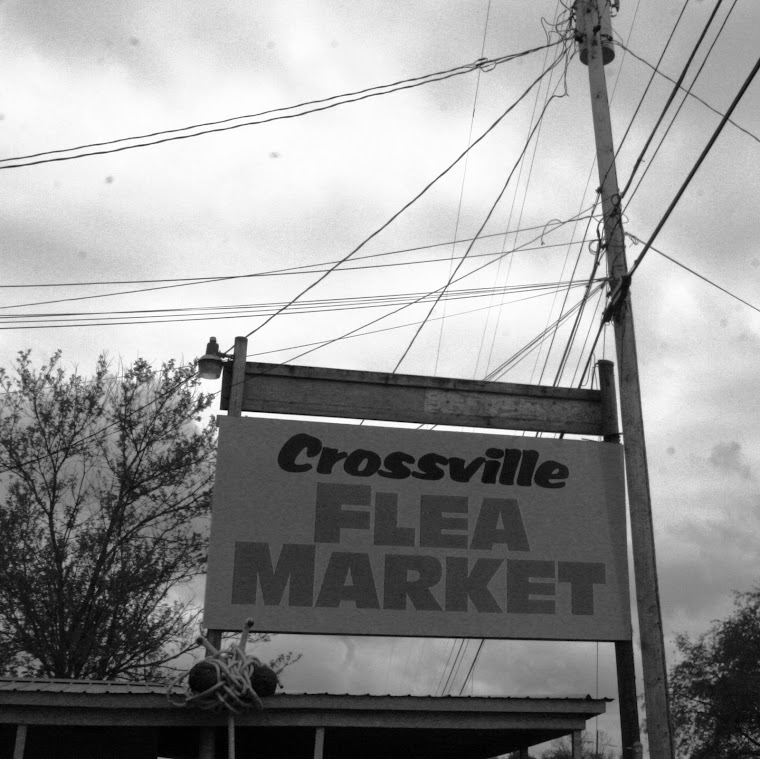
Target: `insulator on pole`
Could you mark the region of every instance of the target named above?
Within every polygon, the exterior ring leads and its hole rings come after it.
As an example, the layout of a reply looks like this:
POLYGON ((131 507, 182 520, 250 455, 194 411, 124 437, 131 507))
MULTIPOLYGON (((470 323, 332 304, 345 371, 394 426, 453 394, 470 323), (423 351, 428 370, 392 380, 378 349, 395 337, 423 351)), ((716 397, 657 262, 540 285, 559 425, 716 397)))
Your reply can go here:
POLYGON ((612 28, 610 10, 610 3, 606 0, 577 0, 574 6, 576 17, 576 40, 579 46, 580 59, 583 64, 588 65, 589 51, 589 46, 596 44, 601 40, 603 65, 607 65, 615 59, 615 52, 612 35, 612 28))

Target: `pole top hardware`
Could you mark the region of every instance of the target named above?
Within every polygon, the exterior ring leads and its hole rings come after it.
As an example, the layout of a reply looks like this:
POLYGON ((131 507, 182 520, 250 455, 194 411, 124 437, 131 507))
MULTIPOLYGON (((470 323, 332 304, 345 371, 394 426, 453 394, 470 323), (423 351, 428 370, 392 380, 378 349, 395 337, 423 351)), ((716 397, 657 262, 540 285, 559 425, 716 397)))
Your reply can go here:
POLYGON ((624 303, 628 296, 630 290, 631 278, 631 274, 624 274, 616 283, 610 295, 610 301, 603 314, 603 323, 606 324, 612 319, 617 318, 624 303))
POLYGON ((584 65, 588 65, 589 56, 594 48, 601 47, 602 59, 604 66, 614 60, 615 54, 613 41, 609 0, 576 0, 574 4, 576 26, 575 39, 579 46, 580 60, 584 65))

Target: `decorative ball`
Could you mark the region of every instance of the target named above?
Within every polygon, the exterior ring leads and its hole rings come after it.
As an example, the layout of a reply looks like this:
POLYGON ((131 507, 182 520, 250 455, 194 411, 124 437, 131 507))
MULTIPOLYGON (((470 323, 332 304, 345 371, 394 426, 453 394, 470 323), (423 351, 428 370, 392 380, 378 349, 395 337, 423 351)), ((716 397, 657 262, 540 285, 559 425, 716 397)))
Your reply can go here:
POLYGON ((219 673, 217 667, 210 662, 201 660, 193 666, 188 674, 188 684, 191 690, 196 693, 202 693, 209 689, 218 683, 219 679, 219 673))
POLYGON ((251 685, 258 696, 263 697, 274 695, 277 687, 279 683, 277 675, 272 668, 266 665, 256 663, 251 678, 251 685))

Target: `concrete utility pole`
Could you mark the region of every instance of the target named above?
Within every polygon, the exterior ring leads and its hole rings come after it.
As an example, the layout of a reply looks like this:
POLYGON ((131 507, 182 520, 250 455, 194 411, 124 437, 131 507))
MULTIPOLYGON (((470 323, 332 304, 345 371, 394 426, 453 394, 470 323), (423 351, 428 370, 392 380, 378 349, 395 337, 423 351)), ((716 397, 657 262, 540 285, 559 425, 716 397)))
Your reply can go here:
MULTIPOLYGON (((604 65, 614 58, 608 0, 576 0, 574 5, 577 37, 581 51, 581 61, 588 66, 590 90, 603 216, 608 275, 611 280, 612 296, 605 318, 613 319, 619 379, 619 392, 624 443, 635 579, 642 657, 649 751, 651 759, 675 759, 669 705, 663 631, 658 587, 650 494, 633 318, 625 253, 621 203, 617 179, 604 65)), ((618 669, 620 673, 620 657, 618 651, 618 669)))

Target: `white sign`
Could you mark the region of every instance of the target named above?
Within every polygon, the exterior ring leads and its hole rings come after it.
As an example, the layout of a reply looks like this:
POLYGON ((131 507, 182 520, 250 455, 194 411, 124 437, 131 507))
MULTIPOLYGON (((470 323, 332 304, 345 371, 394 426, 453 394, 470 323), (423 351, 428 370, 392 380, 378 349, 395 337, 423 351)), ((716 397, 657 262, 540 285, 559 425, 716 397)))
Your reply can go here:
POLYGON ((221 417, 205 607, 205 625, 211 629, 239 630, 248 617, 254 618, 257 630, 275 632, 578 640, 627 640, 631 638, 622 446, 603 443, 282 420, 221 417))

